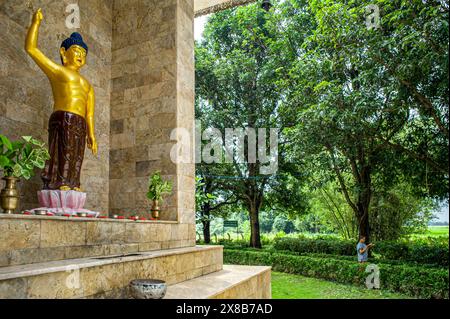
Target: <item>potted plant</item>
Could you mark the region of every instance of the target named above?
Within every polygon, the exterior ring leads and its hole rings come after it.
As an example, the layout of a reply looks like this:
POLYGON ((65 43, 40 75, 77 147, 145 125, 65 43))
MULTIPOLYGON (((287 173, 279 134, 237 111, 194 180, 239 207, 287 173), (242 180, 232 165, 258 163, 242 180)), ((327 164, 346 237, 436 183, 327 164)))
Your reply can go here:
POLYGON ((22 137, 21 141, 11 141, 5 136, 0 134, 0 169, 3 173, 3 179, 6 183, 5 187, 0 194, 1 207, 6 214, 11 214, 17 209, 19 202, 19 195, 17 189, 17 183, 21 177, 27 180, 34 176, 34 172, 35 168, 44 169, 46 160, 50 158, 48 151, 45 147, 45 144, 29 136, 22 137))
POLYGON ((159 205, 163 200, 163 194, 170 194, 172 190, 172 183, 168 181, 163 181, 161 174, 158 170, 150 177, 149 182, 149 186, 147 196, 152 202, 151 212, 154 219, 159 219, 161 210, 159 205))

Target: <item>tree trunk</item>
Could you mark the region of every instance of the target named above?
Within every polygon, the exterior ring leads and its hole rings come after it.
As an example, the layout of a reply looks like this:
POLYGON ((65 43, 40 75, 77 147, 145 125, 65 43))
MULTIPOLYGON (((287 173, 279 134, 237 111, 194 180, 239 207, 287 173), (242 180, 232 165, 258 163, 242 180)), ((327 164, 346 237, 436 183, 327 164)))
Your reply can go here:
POLYGON ((210 219, 211 215, 211 211, 210 213, 211 208, 209 203, 206 203, 203 207, 202 217, 203 217, 202 223, 203 227, 203 233, 205 245, 211 243, 211 236, 210 227, 211 223, 210 219))
POLYGON ((371 183, 371 171, 369 167, 365 167, 361 170, 360 181, 360 185, 358 185, 361 190, 358 195, 358 199, 356 204, 357 210, 357 217, 359 225, 359 235, 366 237, 366 242, 370 244, 370 234, 369 211, 372 196, 371 183))
POLYGON ((255 248, 262 248, 260 235, 259 214, 260 204, 254 201, 250 203, 250 222, 251 230, 250 247, 255 248))
POLYGON ((204 221, 202 222, 203 226, 203 230, 204 242, 206 244, 210 244, 211 242, 210 224, 210 223, 209 219, 208 221, 204 221))

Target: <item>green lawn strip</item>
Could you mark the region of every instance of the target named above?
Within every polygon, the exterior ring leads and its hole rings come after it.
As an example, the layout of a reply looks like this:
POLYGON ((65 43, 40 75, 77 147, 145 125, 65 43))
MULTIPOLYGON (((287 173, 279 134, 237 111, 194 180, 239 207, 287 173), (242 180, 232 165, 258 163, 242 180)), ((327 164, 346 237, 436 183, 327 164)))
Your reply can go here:
POLYGON ((273 299, 408 299, 412 298, 408 296, 381 290, 371 290, 360 287, 345 285, 319 279, 306 277, 297 275, 274 272, 272 274, 272 295, 273 299))
MULTIPOLYGON (((365 271, 365 266, 359 265, 358 262, 339 259, 314 257, 270 252, 264 251, 234 250, 224 249, 224 262, 228 264, 257 265, 263 265, 272 266, 273 270, 279 272, 301 275, 308 277, 318 278, 339 283, 364 287, 365 280, 368 275, 365 271)), ((449 277, 449 273, 448 269, 438 268, 429 268, 417 266, 382 264, 377 264, 380 270, 381 285, 383 289, 425 299, 432 298, 448 298, 449 277)))

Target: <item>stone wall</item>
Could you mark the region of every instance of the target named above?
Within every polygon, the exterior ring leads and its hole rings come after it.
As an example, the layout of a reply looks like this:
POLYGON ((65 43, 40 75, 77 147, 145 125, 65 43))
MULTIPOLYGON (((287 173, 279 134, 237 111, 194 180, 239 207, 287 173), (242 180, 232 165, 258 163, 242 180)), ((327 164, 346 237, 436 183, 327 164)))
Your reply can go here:
POLYGON ((175 222, 149 221, 113 220, 77 218, 30 216, 20 216, 0 215, 0 267, 30 264, 69 259, 116 255, 195 246, 196 240, 195 225, 181 224, 175 222))
MULTIPOLYGON (((59 47, 62 41, 74 31, 80 32, 90 48, 86 65, 82 72, 94 87, 96 95, 96 133, 99 145, 99 155, 96 159, 87 149, 82 174, 82 187, 89 195, 86 207, 103 212, 108 212, 109 188, 109 150, 111 74, 112 10, 113 0, 65 0, 61 1, 45 0, 0 0, 0 133, 14 139, 28 134, 47 142, 47 123, 53 109, 53 99, 50 85, 46 77, 24 50, 24 45, 27 29, 31 22, 32 13, 41 7, 45 18, 40 28, 39 48, 50 58, 59 62, 59 47), (81 30, 69 29, 65 26, 66 15, 66 6, 73 3, 79 3, 81 18, 81 30)), ((20 183, 21 203, 20 210, 38 206, 36 193, 42 185, 38 172, 36 177, 29 181, 20 183)))
POLYGON ((174 194, 164 202, 162 219, 191 224, 195 224, 194 203, 194 164, 176 164, 171 161, 170 152, 175 142, 170 140, 171 131, 178 127, 183 127, 193 132, 194 114, 194 75, 193 0, 133 0, 131 1, 115 1, 113 9, 113 36, 112 69, 113 85, 111 99, 111 142, 110 197, 111 213, 116 214, 124 214, 148 212, 150 204, 146 197, 149 176, 157 170, 174 183, 174 194))

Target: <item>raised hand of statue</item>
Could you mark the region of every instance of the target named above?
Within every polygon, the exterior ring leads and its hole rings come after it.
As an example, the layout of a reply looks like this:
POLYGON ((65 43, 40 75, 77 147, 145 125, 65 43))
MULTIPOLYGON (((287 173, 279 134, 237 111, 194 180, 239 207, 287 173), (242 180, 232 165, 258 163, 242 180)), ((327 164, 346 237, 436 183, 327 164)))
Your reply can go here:
POLYGON ((94 156, 97 156, 98 151, 98 147, 96 139, 92 137, 88 136, 87 144, 89 149, 91 150, 94 156))
POLYGON ((40 8, 34 13, 33 18, 33 24, 40 24, 44 17, 43 16, 41 8, 40 8))

